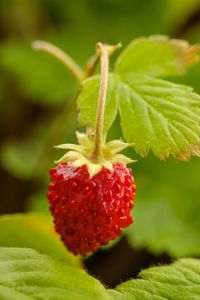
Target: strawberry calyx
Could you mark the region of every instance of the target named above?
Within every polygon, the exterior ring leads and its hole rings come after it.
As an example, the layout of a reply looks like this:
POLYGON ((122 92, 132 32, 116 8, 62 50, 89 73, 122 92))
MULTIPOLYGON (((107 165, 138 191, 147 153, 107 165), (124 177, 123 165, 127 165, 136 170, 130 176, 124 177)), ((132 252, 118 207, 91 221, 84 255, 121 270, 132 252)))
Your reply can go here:
POLYGON ((101 151, 101 155, 98 160, 94 159, 93 155, 95 147, 95 144, 93 135, 85 133, 76 132, 77 139, 79 144, 72 144, 68 143, 55 146, 54 148, 70 150, 64 154, 60 159, 55 162, 58 163, 64 163, 72 161, 72 166, 76 168, 85 165, 87 168, 90 178, 91 178, 97 174, 101 171, 103 167, 113 172, 113 163, 118 163, 127 164, 135 162, 135 161, 120 153, 119 152, 131 145, 120 140, 113 140, 106 143, 104 140, 101 151))

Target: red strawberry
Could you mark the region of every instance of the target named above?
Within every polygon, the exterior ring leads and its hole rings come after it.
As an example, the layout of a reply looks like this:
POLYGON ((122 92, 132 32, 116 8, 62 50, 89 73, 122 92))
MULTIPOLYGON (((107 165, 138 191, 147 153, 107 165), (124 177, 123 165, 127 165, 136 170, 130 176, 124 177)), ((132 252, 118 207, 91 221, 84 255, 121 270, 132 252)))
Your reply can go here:
POLYGON ((55 229, 60 235, 62 240, 69 250, 77 254, 87 255, 87 253, 96 251, 100 246, 106 244, 121 234, 123 228, 127 226, 133 222, 130 212, 133 206, 133 202, 135 197, 135 187, 131 169, 127 168, 123 163, 114 163, 112 172, 104 167, 94 176, 91 179, 86 165, 79 167, 73 167, 73 161, 69 161, 71 162, 58 164, 57 167, 50 170, 51 182, 49 185, 49 190, 48 197, 50 205, 50 209, 54 217, 55 229))
POLYGON ((86 255, 87 253, 96 251, 100 246, 106 244, 121 234, 123 228, 128 226, 133 221, 130 214, 135 196, 135 189, 134 180, 132 176, 132 170, 126 167, 126 163, 134 162, 118 152, 129 146, 129 144, 116 140, 107 143, 103 143, 100 156, 97 161, 92 157, 95 145, 92 135, 77 133, 79 145, 69 144, 58 145, 57 148, 72 150, 64 155, 58 162, 57 167, 50 170, 51 182, 49 185, 49 190, 48 197, 50 205, 50 209, 54 218, 55 227, 56 231, 60 234, 61 238, 68 249, 76 254, 86 255))

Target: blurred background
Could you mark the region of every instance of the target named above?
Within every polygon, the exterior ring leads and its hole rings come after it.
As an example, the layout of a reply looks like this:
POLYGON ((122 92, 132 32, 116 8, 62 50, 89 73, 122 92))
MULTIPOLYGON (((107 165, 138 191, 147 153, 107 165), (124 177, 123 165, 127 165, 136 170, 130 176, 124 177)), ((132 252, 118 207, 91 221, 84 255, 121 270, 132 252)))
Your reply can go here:
MULTIPOLYGON (((76 83, 64 66, 46 54, 35 52, 31 49, 31 42, 36 39, 48 40, 69 53, 82 67, 89 56, 94 54, 96 42, 114 43, 121 42, 124 47, 134 38, 143 35, 164 34, 174 38, 186 39, 192 43, 200 43, 200 1, 196 0, 95 0, 75 1, 53 0, 0 0, 0 169, 0 214, 37 211, 49 215, 46 197, 48 178, 48 169, 54 164, 53 160, 62 154, 51 146, 65 141, 75 142, 74 130, 78 128, 75 96, 78 90, 76 83)), ((116 243, 86 259, 85 264, 90 273, 101 279, 107 286, 112 287, 118 283, 131 277, 135 277, 142 268, 162 262, 168 262, 177 257, 200 255, 200 159, 194 158, 188 163, 171 158, 165 163, 150 155, 145 159, 138 157, 131 148, 128 154, 139 161, 133 168, 138 190, 134 214, 135 222, 116 243)), ((196 63, 183 77, 171 79, 194 87, 195 91, 200 93, 200 63, 196 63)), ((118 119, 110 130, 109 138, 122 137, 118 119)))

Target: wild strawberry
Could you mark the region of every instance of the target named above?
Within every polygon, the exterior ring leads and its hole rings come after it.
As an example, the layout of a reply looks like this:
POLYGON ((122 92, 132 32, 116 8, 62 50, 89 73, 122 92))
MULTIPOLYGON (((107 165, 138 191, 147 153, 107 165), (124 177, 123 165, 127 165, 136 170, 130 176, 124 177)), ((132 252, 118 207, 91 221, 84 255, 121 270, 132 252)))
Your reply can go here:
POLYGON ((73 149, 64 155, 58 162, 57 167, 50 170, 51 183, 49 185, 49 190, 48 197, 50 205, 50 209, 54 218, 55 229, 60 235, 62 240, 69 250, 76 254, 80 254, 85 255, 90 252, 95 252, 100 246, 105 244, 114 239, 122 233, 122 229, 132 223, 132 218, 130 214, 135 196, 135 189, 134 180, 132 176, 132 170, 126 167, 125 163, 131 162, 129 158, 117 153, 129 145, 121 141, 113 141, 109 142, 102 147, 102 154, 101 161, 97 163, 92 162, 89 154, 93 153, 94 144, 91 138, 84 134, 77 133, 78 140, 80 145, 66 144, 58 146, 58 148, 73 149))
MULTIPOLYGON (((135 196, 135 186, 131 171, 125 165, 133 161, 118 152, 130 145, 118 140, 105 143, 106 129, 104 122, 104 113, 106 105, 106 94, 108 81, 109 61, 109 57, 120 45, 111 46, 97 43, 96 48, 97 52, 95 56, 100 57, 101 63, 101 71, 97 109, 95 129, 92 123, 93 133, 83 134, 77 133, 79 145, 69 144, 58 145, 57 148, 66 149, 70 150, 59 160, 56 168, 50 170, 51 179, 48 196, 51 211, 54 217, 55 229, 60 234, 61 238, 68 249, 76 254, 80 254, 85 255, 90 252, 95 251, 102 245, 104 245, 121 234, 123 228, 132 223, 132 218, 130 214, 135 196)), ((87 119, 86 124, 84 119, 84 125, 89 125, 92 121, 87 119)))

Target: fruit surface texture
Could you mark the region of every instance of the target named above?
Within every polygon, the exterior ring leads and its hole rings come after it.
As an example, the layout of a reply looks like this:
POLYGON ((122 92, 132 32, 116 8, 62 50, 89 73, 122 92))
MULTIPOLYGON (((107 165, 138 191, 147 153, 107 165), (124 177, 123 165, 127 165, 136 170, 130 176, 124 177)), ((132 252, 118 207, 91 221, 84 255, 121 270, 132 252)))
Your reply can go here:
POLYGON ((60 235, 63 242, 69 250, 76 254, 86 255, 90 252, 95 252, 103 245, 114 239, 122 233, 122 229, 130 225, 133 221, 131 214, 135 197, 136 188, 132 174, 132 170, 124 164, 118 163, 113 164, 113 172, 105 167, 97 174, 91 178, 85 165, 75 168, 70 161, 66 163, 59 163, 56 167, 50 170, 51 183, 49 185, 48 197, 50 205, 50 209, 54 219, 55 229, 60 235))

